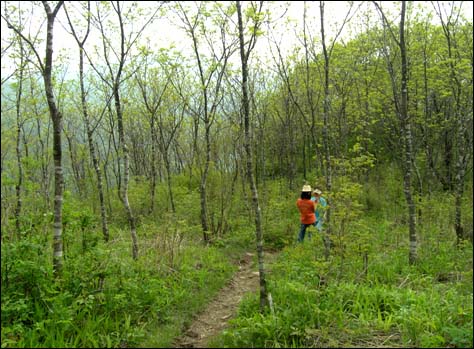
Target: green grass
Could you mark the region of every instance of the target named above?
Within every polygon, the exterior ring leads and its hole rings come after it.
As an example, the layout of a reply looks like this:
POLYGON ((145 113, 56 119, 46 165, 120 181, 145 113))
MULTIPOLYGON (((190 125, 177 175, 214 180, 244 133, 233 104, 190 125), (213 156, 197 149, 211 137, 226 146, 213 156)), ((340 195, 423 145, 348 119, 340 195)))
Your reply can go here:
POLYGON ((438 231, 426 231, 420 226, 424 239, 419 248, 419 262, 413 266, 408 266, 408 251, 406 239, 407 227, 389 225, 369 216, 363 221, 372 236, 367 275, 361 272, 363 265, 360 253, 348 239, 344 241, 346 249, 335 251, 328 262, 323 259, 323 245, 320 238, 304 244, 286 247, 282 252, 269 278, 269 286, 275 305, 275 314, 260 314, 256 296, 249 298, 242 304, 238 318, 232 321, 232 326, 213 343, 217 347, 374 347, 380 346, 403 347, 472 347, 473 304, 472 291, 472 245, 468 243, 460 247, 455 247, 454 238, 440 241, 437 237, 438 231))
POLYGON ((174 335, 179 334, 185 324, 185 320, 204 306, 223 285, 234 270, 230 259, 215 247, 206 248, 190 241, 182 243, 180 247, 175 247, 173 260, 169 257, 171 246, 158 244, 151 238, 141 237, 142 255, 137 262, 131 258, 127 232, 115 230, 112 243, 106 244, 102 242, 82 254, 79 248, 74 256, 71 252, 65 261, 63 279, 59 284, 53 281, 51 270, 45 269, 49 252, 42 250, 40 244, 25 239, 11 244, 2 244, 2 347, 117 347, 121 345, 134 346, 145 345, 170 346, 174 335))
MULTIPOLYGON (((346 216, 344 205, 334 205, 340 211, 332 217, 339 219, 333 230, 335 246, 329 259, 325 261, 323 240, 318 234, 301 244, 295 243, 299 225, 294 193, 284 192, 278 182, 268 183, 262 199, 265 249, 282 249, 266 278, 273 299, 275 312, 260 314, 258 294, 247 295, 230 327, 209 345, 217 347, 471 347, 473 318, 473 255, 472 244, 468 242, 457 246, 452 224, 452 196, 439 202, 431 197, 423 198, 423 215, 418 227, 418 263, 412 266, 408 265, 408 233, 404 200, 394 200, 399 194, 398 187, 379 195, 373 187, 358 200, 366 205, 346 216), (391 201, 391 206, 382 200, 382 196, 391 201)), ((206 247, 200 241, 199 211, 196 192, 190 195, 182 188, 176 191, 176 198, 184 201, 186 210, 174 216, 163 214, 139 217, 139 259, 135 261, 131 258, 130 234, 126 224, 110 224, 111 240, 104 244, 95 216, 87 210, 80 210, 80 203, 72 201, 65 207, 64 247, 65 251, 63 278, 55 282, 51 262, 52 237, 45 221, 34 226, 19 239, 2 241, 2 280, 1 287, 2 315, 1 347, 171 347, 175 338, 188 326, 193 315, 203 309, 236 270, 232 262, 246 251, 255 251, 255 233, 253 222, 240 198, 234 198, 228 230, 206 247)), ((465 216, 472 217, 472 201, 464 201, 465 216)), ((345 182, 345 190, 357 188, 345 182)), ((349 199, 340 192, 341 201, 349 199)))

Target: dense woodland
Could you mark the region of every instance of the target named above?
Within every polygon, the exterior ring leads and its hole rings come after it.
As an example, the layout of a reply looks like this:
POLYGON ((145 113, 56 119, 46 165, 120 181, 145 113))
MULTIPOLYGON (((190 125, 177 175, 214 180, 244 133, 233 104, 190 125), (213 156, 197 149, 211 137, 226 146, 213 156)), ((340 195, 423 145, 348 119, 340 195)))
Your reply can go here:
POLYGON ((2 347, 169 347, 236 270, 235 260, 252 251, 259 273, 259 293, 246 295, 236 316, 213 344, 218 347, 473 347, 473 175, 473 25, 463 2, 345 2, 337 11, 335 2, 170 2, 2 1, 1 200, 1 343, 2 347), (321 189, 328 203, 324 230, 301 243, 295 242, 300 224, 296 201, 304 183, 321 189), (279 253, 270 273, 266 272, 266 251, 279 253), (178 45, 157 44, 166 34, 178 39, 178 45))

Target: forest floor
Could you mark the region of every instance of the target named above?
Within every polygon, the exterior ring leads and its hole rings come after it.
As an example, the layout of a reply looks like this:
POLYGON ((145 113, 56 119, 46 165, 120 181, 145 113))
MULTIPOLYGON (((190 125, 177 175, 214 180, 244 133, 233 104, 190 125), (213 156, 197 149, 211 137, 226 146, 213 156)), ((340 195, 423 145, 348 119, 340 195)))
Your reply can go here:
MULTIPOLYGON (((258 264, 254 262, 254 257, 257 254, 248 252, 238 261, 239 269, 225 287, 220 290, 216 296, 201 313, 197 314, 191 325, 187 328, 185 333, 174 341, 174 348, 207 348, 210 340, 222 332, 228 326, 228 321, 236 315, 240 302, 247 293, 252 292, 257 292, 259 289, 259 279, 258 264)), ((275 260, 277 253, 264 251, 264 264, 266 276, 271 270, 271 263, 275 260)))

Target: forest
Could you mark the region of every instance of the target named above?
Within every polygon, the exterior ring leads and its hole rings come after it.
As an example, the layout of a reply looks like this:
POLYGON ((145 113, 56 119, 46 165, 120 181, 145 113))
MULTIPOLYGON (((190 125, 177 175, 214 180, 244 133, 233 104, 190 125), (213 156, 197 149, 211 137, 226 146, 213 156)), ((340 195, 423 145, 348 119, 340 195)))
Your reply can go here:
POLYGON ((1 348, 256 347, 421 347, 473 348, 473 36, 472 2, 352 1, 1 1, 1 348), (308 226, 305 239, 297 239, 302 222, 296 202, 308 187, 321 190, 327 206, 317 205, 324 219, 321 227, 308 226), (220 326, 209 333, 194 326, 200 313, 220 326), (219 298, 222 308, 235 309, 226 316, 209 306, 219 298))

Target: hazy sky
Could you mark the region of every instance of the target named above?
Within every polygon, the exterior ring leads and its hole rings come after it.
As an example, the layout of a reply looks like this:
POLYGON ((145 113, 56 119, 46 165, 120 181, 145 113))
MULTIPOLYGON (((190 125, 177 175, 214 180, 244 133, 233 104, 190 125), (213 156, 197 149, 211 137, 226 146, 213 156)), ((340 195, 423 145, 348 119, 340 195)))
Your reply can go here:
MULTIPOLYGON (((293 1, 289 2, 273 2, 270 8, 274 22, 271 23, 274 40, 284 49, 289 50, 297 44, 296 34, 302 32, 304 1, 293 1), (289 23, 283 24, 289 19, 289 23)), ((162 47, 169 47, 173 42, 177 50, 191 54, 191 40, 176 25, 180 22, 170 15, 165 18, 160 19, 147 29, 144 34, 149 37, 153 48, 162 47)), ((63 9, 61 10, 55 23, 54 40, 54 50, 55 56, 59 53, 70 56, 74 60, 78 55, 77 44, 70 34, 63 28, 68 26, 63 9)), ((348 10, 348 1, 325 1, 325 27, 328 41, 332 40, 332 36, 340 28, 342 21, 348 10)), ((310 33, 313 37, 319 38, 320 34, 319 2, 306 2, 310 8, 307 13, 310 33)), ((362 10, 369 8, 374 9, 374 5, 370 2, 356 2, 354 8, 361 5, 360 10, 353 19, 350 26, 346 26, 342 36, 358 30, 353 27, 357 22, 357 17, 362 10)), ((393 2, 385 1, 381 2, 383 8, 391 11, 393 20, 398 24, 399 4, 394 7, 393 2)), ((1 35, 2 39, 2 52, 8 43, 12 31, 6 27, 4 19, 2 19, 1 35)), ((264 38, 260 38, 256 46, 257 54, 263 55, 268 52, 269 42, 264 38)), ((463 14, 472 21, 473 2, 466 0, 463 4, 463 14)), ((12 70, 11 61, 4 55, 2 61, 2 78, 12 70)), ((426 11, 432 11, 432 2, 414 1, 414 6, 423 5, 426 11)), ((97 31, 88 40, 87 44, 99 43, 97 31)), ((156 6, 156 2, 139 1, 139 6, 156 6)), ((28 11, 32 8, 31 3, 22 1, 22 8, 28 11)), ((36 18, 44 18, 44 10, 39 6, 36 18)), ((373 19, 374 25, 380 24, 380 18, 374 13, 373 19)), ((67 2, 71 14, 73 11, 72 6, 78 6, 76 2, 67 2)), ((44 53, 44 43, 37 48, 39 53, 44 53)), ((135 31, 139 27, 138 23, 134 23, 135 31)), ((35 33, 34 24, 30 32, 35 33)), ((17 4, 17 1, 10 1, 11 4, 17 4)), ((441 2, 446 5, 452 2, 441 2)), ((2 0, 2 14, 4 5, 2 0)), ((186 5, 192 4, 186 1, 186 5)), ((45 37, 44 33, 39 37, 45 37)))

